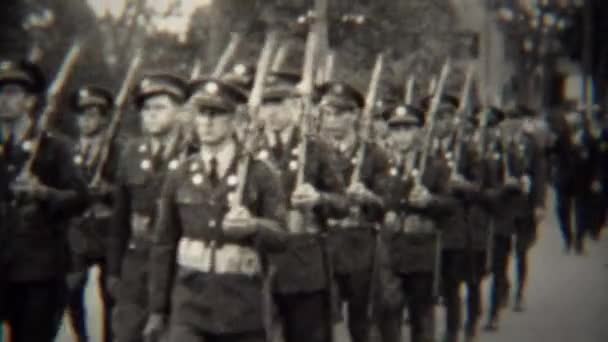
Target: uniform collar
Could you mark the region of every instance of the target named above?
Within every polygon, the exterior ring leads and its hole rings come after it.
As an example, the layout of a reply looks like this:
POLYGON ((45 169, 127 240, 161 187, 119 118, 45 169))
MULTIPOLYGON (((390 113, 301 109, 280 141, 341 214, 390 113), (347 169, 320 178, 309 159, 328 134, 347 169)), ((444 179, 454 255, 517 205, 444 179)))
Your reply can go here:
POLYGON ((237 156, 237 146, 236 142, 231 138, 227 143, 223 144, 213 155, 208 149, 201 147, 200 154, 201 159, 206 169, 208 170, 210 166, 210 162, 212 158, 216 158, 217 164, 217 169, 219 177, 224 177, 226 173, 230 168, 234 160, 237 156))

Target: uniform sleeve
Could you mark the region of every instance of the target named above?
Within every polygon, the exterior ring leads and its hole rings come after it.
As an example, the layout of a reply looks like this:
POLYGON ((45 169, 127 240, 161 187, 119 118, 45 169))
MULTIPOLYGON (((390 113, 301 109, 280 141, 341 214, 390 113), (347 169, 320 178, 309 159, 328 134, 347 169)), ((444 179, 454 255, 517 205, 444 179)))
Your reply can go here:
POLYGON ((542 147, 537 144, 533 143, 533 154, 531 162, 531 168, 530 172, 532 184, 530 195, 530 201, 534 207, 544 207, 545 202, 548 173, 547 159, 542 151, 542 147))
POLYGON ((83 176, 72 162, 68 140, 52 135, 44 137, 42 143, 44 147, 42 149, 42 154, 40 158, 42 161, 39 166, 35 168, 35 172, 42 183, 50 187, 60 191, 51 191, 50 195, 43 203, 49 214, 50 219, 54 221, 64 221, 83 212, 87 207, 89 200, 87 194, 87 186, 83 176))
POLYGON ((127 149, 120 159, 117 169, 117 174, 116 183, 113 193, 113 211, 111 219, 111 223, 108 232, 108 246, 106 254, 108 273, 113 276, 120 276, 122 260, 127 247, 131 232, 130 222, 131 204, 131 198, 128 187, 125 182, 125 176, 126 160, 129 158, 127 149))
POLYGON ((261 227, 255 237, 256 243, 262 250, 271 251, 278 251, 283 249, 285 245, 287 234, 283 227, 286 227, 286 198, 278 177, 263 163, 258 161, 254 164, 256 167, 256 172, 251 174, 248 184, 257 185, 259 193, 257 204, 251 205, 258 208, 256 215, 262 219, 266 219, 273 223, 271 227, 261 227))
POLYGON ((172 173, 166 179, 159 202, 158 215, 156 225, 154 228, 152 245, 150 257, 150 308, 152 312, 165 314, 169 313, 171 290, 176 270, 175 262, 178 242, 182 234, 181 228, 176 209, 175 195, 178 181, 181 175, 180 173, 172 173))

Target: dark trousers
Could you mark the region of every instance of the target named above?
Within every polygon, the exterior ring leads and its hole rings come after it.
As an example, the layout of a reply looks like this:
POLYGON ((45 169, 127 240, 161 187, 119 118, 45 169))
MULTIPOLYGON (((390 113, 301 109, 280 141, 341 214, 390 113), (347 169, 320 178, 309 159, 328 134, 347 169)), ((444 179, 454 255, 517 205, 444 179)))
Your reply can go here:
POLYGON ((283 323, 283 332, 285 342, 329 342, 331 334, 330 325, 332 322, 328 302, 329 300, 327 291, 317 291, 310 293, 280 294, 275 297, 279 311, 279 315, 283 323))
POLYGON ((148 318, 148 296, 149 292, 148 287, 148 254, 143 251, 128 251, 123 262, 122 272, 118 294, 112 315, 112 327, 114 339, 119 342, 139 342, 143 341, 143 331, 148 318))
POLYGON ((338 286, 340 295, 343 301, 347 303, 348 321, 348 328, 353 342, 367 342, 369 339, 369 335, 371 327, 371 317, 368 317, 367 311, 370 294, 370 285, 372 274, 371 269, 366 270, 337 275, 336 279, 338 286))
POLYGON ((168 342, 265 342, 265 333, 263 332, 240 333, 236 334, 227 334, 217 335, 198 330, 194 327, 186 325, 172 325, 170 328, 168 342))
POLYGON ((557 189, 556 194, 556 209, 560 228, 566 249, 569 250, 574 242, 574 247, 580 253, 583 249, 584 245, 583 241, 585 234, 591 231, 591 215, 593 212, 592 207, 593 201, 589 195, 576 195, 569 191, 557 189), (574 215, 574 227, 572 227, 572 215, 574 215))
POLYGON ((67 292, 67 287, 63 277, 60 279, 48 280, 44 281, 9 283, 6 288, 7 322, 11 329, 12 342, 53 342, 60 326, 66 302, 67 292))
POLYGON ((466 276, 467 266, 467 254, 465 250, 444 250, 442 253, 442 290, 446 308, 446 325, 447 335, 449 336, 458 334, 462 321, 461 309, 460 286, 464 281, 466 276))
MULTIPOLYGON (((85 277, 82 282, 73 289, 69 295, 68 312, 73 330, 74 330, 78 342, 84 342, 89 341, 90 337, 88 333, 86 321, 87 315, 85 304, 85 290, 88 277, 85 277)), ((105 262, 98 263, 100 272, 99 276, 100 296, 103 308, 103 333, 102 340, 107 342, 111 341, 111 317, 113 306, 113 302, 106 287, 106 271, 105 262)), ((89 263, 94 265, 94 262, 89 263)))
POLYGON ((515 245, 514 247, 515 251, 516 281, 516 297, 518 300, 523 298, 523 294, 526 284, 528 272, 528 252, 534 244, 536 240, 536 223, 531 212, 530 215, 526 218, 521 219, 517 221, 515 245))
MULTIPOLYGON (((433 341, 434 332, 433 329, 433 309, 434 305, 432 289, 433 279, 433 273, 420 272, 401 276, 403 286, 402 290, 407 298, 407 307, 410 319, 410 341, 415 342, 429 342, 433 341)), ((379 316, 378 325, 383 342, 402 342, 403 305, 400 308, 383 311, 379 316)))
POLYGON ((492 279, 490 295, 490 304, 489 311, 490 319, 497 319, 499 311, 508 298, 510 286, 508 276, 508 272, 509 254, 511 250, 511 236, 504 236, 496 235, 494 238, 494 249, 492 269, 492 279))
POLYGON ((465 280, 467 292, 466 305, 467 320, 465 324, 465 333, 469 336, 475 336, 479 319, 481 315, 482 308, 481 289, 481 284, 485 273, 486 257, 486 251, 470 250, 467 255, 469 266, 465 280))

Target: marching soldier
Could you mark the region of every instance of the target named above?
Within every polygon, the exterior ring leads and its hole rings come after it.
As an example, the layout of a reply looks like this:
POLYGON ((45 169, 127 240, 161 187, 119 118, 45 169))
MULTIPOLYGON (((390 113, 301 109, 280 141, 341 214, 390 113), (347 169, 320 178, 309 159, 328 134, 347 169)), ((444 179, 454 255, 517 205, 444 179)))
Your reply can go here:
POLYGON ((418 135, 423 122, 423 113, 415 107, 407 105, 399 105, 390 111, 391 115, 388 123, 393 155, 391 161, 391 166, 386 185, 386 204, 388 211, 385 221, 385 237, 387 242, 392 268, 399 277, 399 290, 406 302, 397 300, 388 307, 384 308, 379 320, 379 327, 384 342, 397 342, 402 340, 402 313, 404 304, 407 304, 410 320, 410 340, 414 342, 434 341, 434 305, 433 282, 436 253, 436 230, 442 216, 449 215, 455 204, 452 198, 446 195, 447 167, 439 159, 431 160, 423 178, 423 184, 429 191, 415 194, 412 175, 418 172, 417 167, 420 150, 418 135))
POLYGON ((266 129, 264 142, 258 156, 275 166, 281 177, 284 193, 289 196, 287 203, 288 214, 287 227, 289 232, 286 251, 271 256, 271 262, 277 267, 274 283, 277 304, 282 321, 285 341, 330 341, 333 320, 331 311, 333 278, 327 247, 325 222, 330 218, 336 218, 345 212, 342 177, 335 168, 335 158, 330 147, 312 132, 304 134, 302 125, 308 125, 308 116, 312 113, 299 113, 303 108, 296 86, 300 81, 299 75, 276 71, 268 76, 261 113, 266 129), (301 155, 301 144, 306 144, 305 155, 301 155), (303 173, 305 179, 299 179, 299 173, 303 173), (301 123, 300 128, 295 124, 301 123))
POLYGON ((11 329, 12 340, 18 342, 40 341, 52 342, 59 328, 67 295, 66 278, 69 262, 67 239, 68 221, 82 211, 87 202, 86 185, 71 160, 71 149, 66 139, 48 131, 37 132, 45 126, 38 124, 38 117, 35 113, 40 107, 41 95, 44 89, 44 78, 38 66, 28 62, 0 61, 0 142, 0 183, 2 188, 0 202, 0 230, 2 234, 2 248, 0 252, 0 262, 2 266, 2 291, 0 301, 0 320, 6 320, 11 329))
POLYGON ((537 135, 541 133, 534 123, 536 113, 525 107, 519 106, 510 113, 509 117, 516 118, 520 121, 519 134, 519 152, 517 156, 524 164, 525 169, 521 171, 525 183, 524 190, 525 195, 523 208, 515 220, 515 242, 516 278, 514 311, 519 312, 524 311, 524 292, 526 285, 528 270, 528 252, 537 240, 537 227, 545 217, 545 199, 547 179, 547 156, 543 145, 537 135))
POLYGON ((152 228, 157 218, 157 200, 167 172, 178 169, 184 156, 184 148, 179 136, 175 134, 177 114, 185 100, 187 91, 185 84, 180 78, 167 74, 151 74, 143 77, 137 86, 135 92, 135 103, 139 113, 144 134, 142 138, 135 138, 127 144, 118 162, 113 216, 108 239, 107 258, 108 288, 116 301, 113 318, 114 337, 119 341, 142 341, 142 335, 149 313, 148 284, 149 270, 148 266, 150 249, 152 241, 152 228))
POLYGON ((336 163, 339 171, 349 185, 346 191, 350 214, 343 220, 330 220, 329 226, 332 231, 331 235, 334 263, 338 286, 341 297, 348 305, 348 325, 351 336, 354 342, 368 341, 371 323, 370 307, 373 303, 372 288, 373 276, 378 245, 375 236, 377 230, 382 224, 385 211, 383 198, 383 183, 389 172, 388 158, 375 143, 361 139, 358 135, 357 124, 364 102, 362 95, 348 84, 341 82, 329 82, 320 87, 319 109, 323 119, 324 131, 330 135, 335 142, 340 157, 336 163), (365 148, 366 152, 362 161, 356 158, 360 148, 365 148), (359 177, 353 177, 356 173, 359 177))
MULTIPOLYGON (((110 319, 112 310, 112 301, 106 287, 106 265, 105 260, 106 242, 111 214, 111 191, 108 183, 103 185, 103 189, 96 189, 94 201, 83 216, 74 220, 70 229, 70 245, 72 252, 72 268, 68 278, 68 285, 70 289, 70 295, 68 309, 73 329, 79 341, 89 341, 89 336, 86 321, 85 299, 84 295, 89 267, 99 265, 100 274, 101 300, 104 308, 103 335, 105 341, 109 341, 111 337, 110 319)), ((81 88, 73 95, 72 104, 77 116, 77 125, 80 135, 72 159, 74 166, 79 168, 90 185, 92 181, 101 158, 101 151, 106 142, 104 138, 109 121, 113 106, 113 98, 110 92, 105 89, 93 86, 86 86, 81 88)), ((104 181, 111 182, 114 177, 113 173, 114 165, 106 165, 103 171, 104 181)), ((115 156, 116 152, 114 147, 111 155, 115 156)))
POLYGON ((284 223, 285 203, 277 177, 266 163, 252 158, 247 149, 238 143, 234 137, 236 104, 245 102, 246 98, 239 89, 217 80, 205 79, 192 83, 188 108, 194 113, 196 130, 201 145, 199 153, 192 156, 168 175, 160 201, 160 214, 155 231, 152 250, 151 295, 150 307, 152 311, 145 333, 149 337, 153 337, 161 330, 169 314, 169 341, 182 342, 207 340, 265 341, 262 300, 262 292, 264 273, 267 267, 267 253, 280 251, 285 245, 285 233, 282 229, 284 223))

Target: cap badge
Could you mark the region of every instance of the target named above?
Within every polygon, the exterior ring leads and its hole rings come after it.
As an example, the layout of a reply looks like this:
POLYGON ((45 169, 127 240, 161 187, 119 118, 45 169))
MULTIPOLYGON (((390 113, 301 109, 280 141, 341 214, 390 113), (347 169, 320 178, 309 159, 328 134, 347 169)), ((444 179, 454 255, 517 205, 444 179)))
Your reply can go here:
POLYGON ((198 173, 192 177, 192 181, 194 185, 198 185, 197 186, 202 184, 203 178, 202 174, 198 173))
POLYGON ((87 97, 91 94, 89 94, 89 90, 87 89, 81 89, 79 93, 80 96, 83 97, 87 97))
POLYGON ((219 90, 219 87, 217 83, 215 82, 210 82, 205 85, 205 89, 204 87, 206 93, 213 95, 217 94, 219 90))
POLYGON ((344 93, 344 89, 343 85, 339 84, 334 87, 334 92, 337 94, 342 94, 344 93))
POLYGON ((396 108, 395 114, 399 116, 405 116, 407 112, 405 107, 404 106, 400 106, 396 108))
POLYGON ((397 174, 398 173, 396 168, 394 167, 392 168, 391 168, 389 172, 391 176, 396 176, 397 174))

